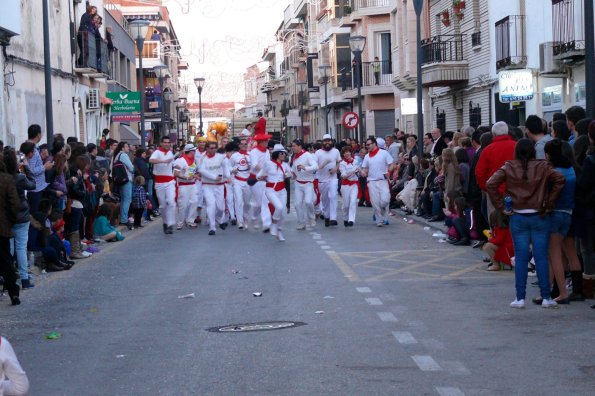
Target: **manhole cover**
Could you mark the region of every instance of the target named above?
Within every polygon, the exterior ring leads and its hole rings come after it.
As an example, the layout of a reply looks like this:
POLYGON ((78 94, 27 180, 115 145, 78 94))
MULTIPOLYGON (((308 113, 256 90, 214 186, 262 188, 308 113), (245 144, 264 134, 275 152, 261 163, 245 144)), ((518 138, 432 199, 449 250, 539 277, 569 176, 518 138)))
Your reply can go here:
POLYGON ((283 321, 272 321, 270 322, 266 322, 248 323, 229 325, 217 327, 208 328, 207 331, 212 332, 242 332, 263 331, 278 330, 295 327, 301 326, 307 324, 303 322, 283 321))

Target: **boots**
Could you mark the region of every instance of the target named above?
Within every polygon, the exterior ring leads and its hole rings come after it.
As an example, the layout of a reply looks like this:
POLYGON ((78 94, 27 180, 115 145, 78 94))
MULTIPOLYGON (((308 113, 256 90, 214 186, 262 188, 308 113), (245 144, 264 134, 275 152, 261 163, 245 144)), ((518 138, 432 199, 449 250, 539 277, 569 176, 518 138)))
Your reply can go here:
POLYGON ((83 259, 88 257, 86 256, 81 253, 81 249, 80 238, 78 231, 69 234, 69 240, 71 244, 71 253, 70 258, 75 259, 83 259))
POLYGON ((594 295, 593 291, 594 283, 593 279, 588 279, 583 277, 582 282, 582 294, 584 298, 593 299, 594 295))
POLYGON ((572 292, 569 296, 569 301, 584 301, 585 297, 583 295, 583 280, 581 271, 571 271, 572 283, 572 292))

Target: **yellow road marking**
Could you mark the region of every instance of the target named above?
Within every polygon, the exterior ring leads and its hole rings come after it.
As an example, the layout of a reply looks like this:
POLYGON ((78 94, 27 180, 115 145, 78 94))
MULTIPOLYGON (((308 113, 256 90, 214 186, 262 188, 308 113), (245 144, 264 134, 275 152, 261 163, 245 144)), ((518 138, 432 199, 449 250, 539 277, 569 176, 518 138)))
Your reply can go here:
POLYGON ((358 282, 362 280, 360 278, 352 269, 340 256, 340 255, 335 252, 331 251, 326 251, 327 255, 331 258, 336 265, 351 282, 358 282))

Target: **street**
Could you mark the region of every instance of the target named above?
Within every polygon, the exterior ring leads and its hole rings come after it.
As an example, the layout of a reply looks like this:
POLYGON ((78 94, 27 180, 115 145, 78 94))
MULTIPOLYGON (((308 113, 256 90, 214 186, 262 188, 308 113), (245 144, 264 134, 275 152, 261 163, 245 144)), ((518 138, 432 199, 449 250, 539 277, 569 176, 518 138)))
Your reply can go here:
MULTIPOLYGON (((295 213, 288 216, 284 243, 255 230, 241 232, 233 226, 211 238, 204 226, 163 236, 160 218, 142 230, 134 230, 124 242, 99 245, 102 252, 87 260, 79 260, 72 271, 36 276, 36 288, 22 292, 22 306, 10 307, 6 296, 0 300, 1 331, 12 343, 31 384, 31 395, 524 395, 593 395, 595 384, 595 316, 588 300, 549 310, 531 304, 521 311, 508 307, 514 296, 513 272, 487 273, 480 251, 439 242, 423 224, 408 224, 397 214, 387 228, 373 226, 370 208, 360 208, 355 228, 325 228, 320 221, 313 232, 295 230, 295 213), (294 327, 256 331, 241 324, 282 321, 297 323, 294 327), (50 341, 44 337, 53 330, 61 336, 50 341), (236 331, 216 331, 225 325, 236 331)), ((537 287, 529 286, 528 299, 537 295, 537 287)))

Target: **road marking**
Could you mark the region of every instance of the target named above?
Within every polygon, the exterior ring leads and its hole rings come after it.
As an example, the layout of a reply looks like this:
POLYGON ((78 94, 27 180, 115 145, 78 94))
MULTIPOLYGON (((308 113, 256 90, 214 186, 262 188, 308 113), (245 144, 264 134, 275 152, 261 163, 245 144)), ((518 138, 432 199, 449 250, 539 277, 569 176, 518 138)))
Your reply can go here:
POLYGON ((443 368, 447 371, 451 372, 452 374, 463 375, 467 375, 471 374, 469 369, 466 368, 461 362, 457 361, 443 361, 442 364, 443 368))
POLYGON ((464 394, 459 388, 453 387, 437 387, 435 388, 439 395, 444 396, 464 396, 464 394))
POLYGON ((417 340, 410 334, 412 333, 406 332, 394 331, 392 334, 397 340, 400 344, 417 344, 417 340))
POLYGON ((328 256, 332 259, 335 264, 351 282, 357 282, 361 281, 360 277, 351 269, 351 267, 346 264, 340 256, 340 255, 333 251, 330 250, 326 252, 328 256))
POLYGON ((316 243, 321 244, 325 244, 327 243, 323 240, 317 240, 316 243))
POLYGON ((391 322, 395 323, 399 320, 395 317, 393 313, 389 312, 377 312, 377 314, 382 322, 391 322))
POLYGON ((368 287, 357 287, 356 290, 360 293, 371 293, 371 289, 368 287))
POLYGON ((365 298, 366 302, 370 305, 376 306, 381 305, 383 305, 382 301, 378 298, 365 298))
POLYGON ((331 247, 327 245, 320 245, 320 248, 326 250, 331 249, 331 247))
POLYGON ((321 238, 321 236, 320 235, 316 235, 312 237, 314 241, 315 240, 320 240, 321 238))
POLYGON ((416 356, 412 356, 412 358, 419 368, 423 371, 439 371, 442 369, 441 368, 438 364, 431 356, 425 355, 414 355, 416 356))

